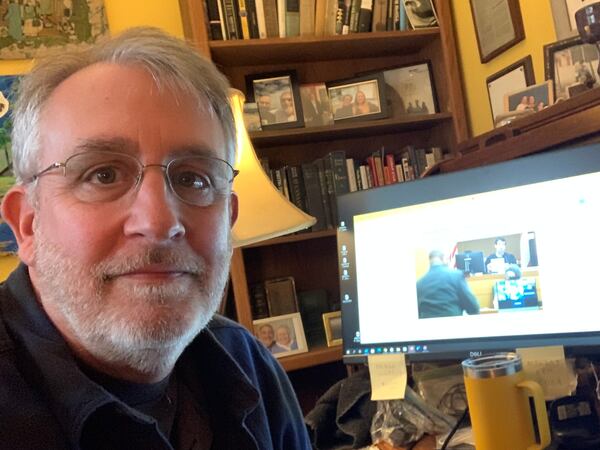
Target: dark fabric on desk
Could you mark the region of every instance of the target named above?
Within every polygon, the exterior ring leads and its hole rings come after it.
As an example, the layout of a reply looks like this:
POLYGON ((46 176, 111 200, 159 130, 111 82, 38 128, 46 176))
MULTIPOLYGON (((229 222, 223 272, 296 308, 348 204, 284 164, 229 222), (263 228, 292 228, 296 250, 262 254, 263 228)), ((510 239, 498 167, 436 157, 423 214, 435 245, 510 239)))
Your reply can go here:
POLYGON ((308 426, 314 448, 321 450, 331 450, 335 449, 360 448, 371 444, 371 438, 370 429, 373 417, 377 408, 377 403, 370 400, 371 387, 368 369, 365 368, 340 381, 330 388, 318 401, 314 409, 307 415, 305 419, 308 426))
MULTIPOLYGON (((0 288, 0 447, 13 450, 96 449, 124 450, 147 449, 173 449, 168 439, 159 429, 154 419, 131 407, 87 376, 80 368, 72 353, 35 298, 26 266, 21 265, 0 288)), ((201 387, 205 395, 206 409, 210 412, 214 450, 239 449, 309 449, 310 445, 300 410, 287 376, 274 358, 247 330, 227 319, 216 316, 185 351, 177 363, 177 377, 197 399, 202 399, 201 387)))

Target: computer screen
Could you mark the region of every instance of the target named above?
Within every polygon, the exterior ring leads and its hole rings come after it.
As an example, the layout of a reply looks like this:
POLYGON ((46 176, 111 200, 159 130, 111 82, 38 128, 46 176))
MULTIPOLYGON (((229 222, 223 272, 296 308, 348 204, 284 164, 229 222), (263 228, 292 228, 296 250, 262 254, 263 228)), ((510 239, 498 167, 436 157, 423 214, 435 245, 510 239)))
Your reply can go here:
POLYGON ((600 344, 600 296, 597 286, 600 246, 600 146, 588 146, 548 152, 506 162, 343 195, 338 198, 339 221, 337 234, 338 244, 344 361, 351 363, 364 361, 369 354, 403 352, 411 359, 453 359, 529 346, 564 345, 569 353, 597 352, 600 344), (466 253, 483 255, 483 270, 464 271, 464 257, 466 253), (468 216, 468 221, 456 220, 468 216))
POLYGON ((456 254, 456 268, 467 274, 485 273, 484 257, 483 252, 479 251, 471 252, 473 251, 466 251, 468 252, 456 254))

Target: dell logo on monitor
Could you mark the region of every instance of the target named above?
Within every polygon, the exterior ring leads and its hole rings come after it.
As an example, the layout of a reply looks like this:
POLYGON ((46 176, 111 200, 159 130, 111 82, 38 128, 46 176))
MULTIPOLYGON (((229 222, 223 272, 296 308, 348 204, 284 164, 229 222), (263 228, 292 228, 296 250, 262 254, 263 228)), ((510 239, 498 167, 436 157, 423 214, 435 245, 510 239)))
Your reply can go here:
POLYGON ((483 355, 483 352, 481 351, 472 351, 468 353, 471 358, 478 357, 479 357, 483 355))

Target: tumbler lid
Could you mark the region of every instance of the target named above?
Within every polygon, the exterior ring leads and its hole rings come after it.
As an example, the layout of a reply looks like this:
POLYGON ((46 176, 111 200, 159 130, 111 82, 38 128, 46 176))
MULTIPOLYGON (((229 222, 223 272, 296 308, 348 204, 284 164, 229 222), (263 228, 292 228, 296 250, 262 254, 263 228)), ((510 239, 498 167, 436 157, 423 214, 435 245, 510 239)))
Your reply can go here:
POLYGON ((514 374, 522 370, 522 361, 518 354, 510 352, 500 353, 467 359, 462 362, 463 371, 465 376, 471 378, 492 378, 514 374))

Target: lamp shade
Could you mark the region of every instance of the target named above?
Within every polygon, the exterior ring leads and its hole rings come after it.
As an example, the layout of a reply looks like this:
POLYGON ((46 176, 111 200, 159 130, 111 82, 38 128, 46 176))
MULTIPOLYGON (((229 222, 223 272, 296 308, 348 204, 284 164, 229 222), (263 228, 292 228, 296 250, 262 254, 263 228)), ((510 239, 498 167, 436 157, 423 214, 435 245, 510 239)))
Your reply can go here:
POLYGON ((235 120, 237 139, 235 168, 239 171, 239 175, 234 179, 233 190, 237 193, 239 200, 239 214, 232 231, 233 246, 238 247, 262 241, 308 228, 316 222, 315 218, 305 213, 290 202, 278 191, 264 171, 256 155, 244 124, 243 115, 244 94, 240 90, 230 89, 230 100, 235 120))

